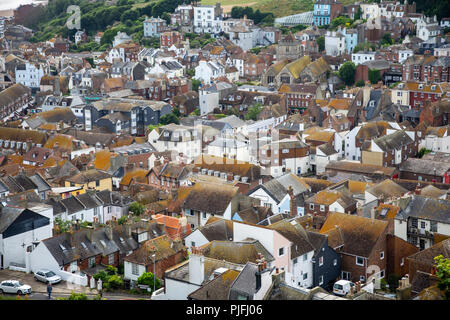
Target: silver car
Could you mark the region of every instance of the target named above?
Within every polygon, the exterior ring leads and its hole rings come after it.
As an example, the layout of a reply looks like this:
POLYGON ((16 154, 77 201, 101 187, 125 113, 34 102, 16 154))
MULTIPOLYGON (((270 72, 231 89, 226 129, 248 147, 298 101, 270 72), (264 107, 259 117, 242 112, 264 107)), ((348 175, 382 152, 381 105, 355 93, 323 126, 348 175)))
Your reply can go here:
POLYGON ((4 293, 23 294, 21 295, 27 294, 31 294, 32 290, 31 286, 25 284, 19 281, 15 280, 5 280, 0 283, 0 294, 4 292, 4 293))
POLYGON ((57 275, 52 271, 45 269, 39 269, 41 270, 37 270, 34 274, 34 279, 42 282, 47 283, 55 284, 60 282, 61 281, 61 277, 57 275))

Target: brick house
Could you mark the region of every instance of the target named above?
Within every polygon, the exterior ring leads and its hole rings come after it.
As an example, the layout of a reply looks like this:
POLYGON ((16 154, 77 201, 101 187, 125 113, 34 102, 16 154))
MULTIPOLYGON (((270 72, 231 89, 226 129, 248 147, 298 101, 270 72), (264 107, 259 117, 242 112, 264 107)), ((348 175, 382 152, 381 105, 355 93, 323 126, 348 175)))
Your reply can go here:
POLYGON ((349 196, 337 191, 333 190, 323 190, 309 198, 305 200, 305 213, 319 218, 315 219, 315 228, 320 229, 326 218, 330 212, 339 212, 349 214, 353 214, 356 210, 356 206, 357 202, 349 196))
POLYGON ((21 84, 15 84, 0 92, 0 117, 4 118, 8 116, 14 112, 28 103, 32 98, 31 93, 31 89, 21 84))
POLYGON ((363 164, 370 164, 388 167, 389 166, 397 166, 408 159, 416 156, 418 151, 418 142, 413 139, 410 135, 416 136, 414 133, 410 134, 411 133, 401 130, 396 131, 396 132, 371 140, 370 147, 362 150, 362 156, 361 160, 363 164))
POLYGON ((157 278, 164 279, 165 271, 174 266, 180 263, 185 259, 187 251, 181 240, 175 241, 165 234, 159 237, 145 241, 139 249, 124 258, 124 279, 135 281, 145 272, 151 272, 155 274, 157 278))
POLYGON ((191 166, 186 166, 182 164, 172 163, 166 163, 161 165, 153 167, 146 175, 148 184, 154 187, 165 190, 169 190, 179 188, 183 180, 190 174, 191 170, 191 166))
POLYGON ((286 104, 287 107, 291 113, 295 112, 298 110, 301 114, 311 106, 314 104, 316 99, 323 99, 323 95, 321 90, 319 86, 315 84, 282 84, 280 88, 279 87, 279 92, 285 94, 286 104))
POLYGON ((427 82, 427 81, 439 83, 442 82, 449 82, 450 76, 449 57, 441 57, 437 58, 431 55, 414 55, 407 58, 403 63, 403 72, 402 79, 405 81, 416 81, 427 82))
POLYGON ((388 226, 388 222, 358 216, 341 213, 330 213, 319 233, 328 234, 329 245, 337 251, 341 256, 341 279, 349 280, 353 282, 359 281, 364 282, 368 281, 369 277, 385 278, 386 274, 386 261, 387 243, 386 238, 388 226))
POLYGON ((167 31, 160 34, 160 46, 161 48, 165 47, 168 48, 172 46, 172 45, 176 45, 183 41, 183 36, 180 32, 176 31, 167 31))
POLYGON ((409 274, 409 261, 408 257, 420 251, 416 246, 415 246, 400 238, 395 236, 392 234, 387 234, 387 257, 386 276, 395 275, 403 277, 404 275, 409 274))

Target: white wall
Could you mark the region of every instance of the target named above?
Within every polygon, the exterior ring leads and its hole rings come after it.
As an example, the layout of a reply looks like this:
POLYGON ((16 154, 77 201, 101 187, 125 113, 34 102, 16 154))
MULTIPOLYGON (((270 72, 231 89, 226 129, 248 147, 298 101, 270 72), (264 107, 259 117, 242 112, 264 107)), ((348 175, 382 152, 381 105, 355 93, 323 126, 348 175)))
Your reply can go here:
POLYGON ((128 279, 130 280, 137 281, 137 280, 142 274, 146 272, 145 266, 138 264, 138 275, 134 275, 132 272, 132 263, 127 261, 124 261, 124 279, 128 279))
POLYGON ((191 293, 200 288, 201 287, 190 283, 179 281, 172 279, 165 279, 165 283, 166 297, 167 300, 187 300, 187 296, 191 293))
POLYGON ((185 245, 190 252, 191 244, 193 241, 195 244, 195 246, 199 247, 205 244, 209 243, 208 239, 202 234, 200 230, 196 230, 190 234, 186 237, 184 239, 185 245))

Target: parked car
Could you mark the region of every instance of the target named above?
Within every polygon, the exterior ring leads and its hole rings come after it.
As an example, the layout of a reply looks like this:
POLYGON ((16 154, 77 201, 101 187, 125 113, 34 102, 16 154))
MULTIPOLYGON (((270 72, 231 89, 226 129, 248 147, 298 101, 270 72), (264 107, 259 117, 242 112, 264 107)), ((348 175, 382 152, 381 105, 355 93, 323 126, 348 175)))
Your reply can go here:
POLYGON ((335 295, 344 296, 350 292, 350 288, 355 286, 356 285, 352 282, 347 280, 338 280, 333 286, 333 292, 335 295))
POLYGON ((52 271, 45 269, 39 269, 41 270, 37 270, 34 274, 34 279, 38 281, 43 281, 41 282, 55 284, 60 282, 61 281, 61 277, 57 275, 52 271))
POLYGON ((32 291, 32 287, 21 282, 17 280, 5 280, 0 283, 0 294, 4 292, 7 293, 20 294, 24 295, 25 294, 30 294, 32 291))

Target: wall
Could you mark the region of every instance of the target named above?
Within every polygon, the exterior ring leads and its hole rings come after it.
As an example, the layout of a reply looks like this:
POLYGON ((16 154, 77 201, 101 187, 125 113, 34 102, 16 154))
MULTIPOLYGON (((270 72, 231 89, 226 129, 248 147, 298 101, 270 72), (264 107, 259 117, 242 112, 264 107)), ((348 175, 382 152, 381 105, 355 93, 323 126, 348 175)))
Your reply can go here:
POLYGON ((384 166, 383 159, 383 154, 384 153, 380 152, 362 151, 362 154, 361 163, 365 164, 369 164, 381 166, 384 166))
POLYGON ((200 288, 200 286, 196 285, 186 282, 178 281, 174 279, 170 279, 166 278, 165 281, 165 286, 166 296, 167 300, 187 300, 187 296, 191 293, 200 288))

